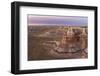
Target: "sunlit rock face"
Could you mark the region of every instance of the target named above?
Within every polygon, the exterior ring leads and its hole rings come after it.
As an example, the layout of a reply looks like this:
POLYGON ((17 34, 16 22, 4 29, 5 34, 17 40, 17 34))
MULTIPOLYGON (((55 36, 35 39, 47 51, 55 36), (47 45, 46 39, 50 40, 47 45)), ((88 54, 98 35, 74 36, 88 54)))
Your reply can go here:
POLYGON ((63 35, 61 40, 58 45, 55 46, 54 49, 51 50, 52 55, 58 58, 76 58, 74 57, 78 58, 76 57, 83 58, 87 57, 88 56, 82 53, 87 53, 87 32, 86 28, 81 28, 69 27, 66 29, 67 30, 63 32, 63 35))

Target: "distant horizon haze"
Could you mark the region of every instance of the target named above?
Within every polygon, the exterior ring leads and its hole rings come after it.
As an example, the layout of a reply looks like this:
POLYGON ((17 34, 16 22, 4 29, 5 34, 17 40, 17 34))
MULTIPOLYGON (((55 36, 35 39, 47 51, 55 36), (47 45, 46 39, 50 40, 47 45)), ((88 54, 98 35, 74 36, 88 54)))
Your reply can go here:
POLYGON ((88 24, 88 17, 82 16, 51 16, 37 15, 28 15, 27 18, 28 19, 27 22, 29 27, 31 25, 32 26, 36 25, 34 26, 39 26, 43 25, 48 26, 53 26, 51 25, 55 26, 53 25, 58 25, 62 26, 60 25, 64 26, 62 25, 67 26, 87 26, 88 24))
MULTIPOLYGON (((80 26, 80 25, 71 25, 58 24, 28 24, 28 26, 77 26, 75 27, 80 26)), ((82 26, 85 27, 83 26, 88 26, 86 25, 81 25, 82 26)))

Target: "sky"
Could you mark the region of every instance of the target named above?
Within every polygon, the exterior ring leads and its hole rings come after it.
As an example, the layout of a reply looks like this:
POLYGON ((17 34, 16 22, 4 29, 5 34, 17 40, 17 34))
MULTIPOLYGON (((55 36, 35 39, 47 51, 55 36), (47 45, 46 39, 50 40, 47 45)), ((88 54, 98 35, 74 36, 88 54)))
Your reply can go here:
POLYGON ((43 25, 47 26, 50 25, 48 26, 57 25, 63 25, 68 26, 66 25, 77 26, 87 26, 88 24, 88 17, 82 16, 53 16, 39 15, 28 15, 27 18, 28 16, 27 20, 28 18, 27 22, 28 20, 28 25, 36 26, 40 26, 43 25))

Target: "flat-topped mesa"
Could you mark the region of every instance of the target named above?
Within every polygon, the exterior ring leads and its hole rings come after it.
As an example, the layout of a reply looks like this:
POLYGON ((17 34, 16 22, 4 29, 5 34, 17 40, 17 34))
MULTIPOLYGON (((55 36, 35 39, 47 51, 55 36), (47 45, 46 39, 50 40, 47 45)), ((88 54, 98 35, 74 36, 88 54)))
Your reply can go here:
POLYGON ((78 28, 74 27, 70 27, 70 26, 65 30, 63 31, 63 35, 59 45, 58 46, 62 48, 70 47, 75 44, 78 43, 82 42, 81 45, 82 43, 82 47, 86 47, 87 45, 87 37, 86 28, 82 28, 80 27, 78 28), (85 40, 85 38, 86 38, 86 39, 85 40))
POLYGON ((87 33, 85 27, 84 29, 83 27, 81 36, 82 46, 80 46, 84 49, 85 47, 86 49, 88 45, 87 40, 88 42, 87 37, 87 33))
POLYGON ((74 38, 75 40, 75 33, 73 29, 74 28, 69 26, 66 30, 67 31, 63 31, 62 42, 63 43, 67 42, 71 42, 73 39, 74 38))
POLYGON ((72 38, 74 35, 73 28, 71 27, 69 27, 66 34, 68 38, 72 38))
POLYGON ((75 35, 74 37, 74 32, 72 27, 68 27, 67 30, 68 31, 63 31, 63 34, 59 47, 65 48, 65 47, 70 45, 68 44, 71 44, 75 38, 74 39, 75 35))
POLYGON ((86 29, 84 27, 82 30, 82 34, 83 36, 87 36, 86 29))

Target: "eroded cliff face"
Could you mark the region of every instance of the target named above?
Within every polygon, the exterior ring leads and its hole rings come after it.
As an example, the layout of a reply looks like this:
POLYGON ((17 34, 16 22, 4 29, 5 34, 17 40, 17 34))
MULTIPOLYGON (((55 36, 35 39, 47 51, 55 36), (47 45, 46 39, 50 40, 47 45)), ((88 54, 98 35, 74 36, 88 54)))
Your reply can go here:
POLYGON ((65 47, 68 47, 71 48, 72 47, 73 48, 75 46, 80 48, 87 48, 87 43, 86 43, 87 42, 87 33, 86 33, 86 29, 85 28, 75 28, 75 27, 70 27, 67 29, 68 30, 63 32, 63 35, 59 47, 65 48, 65 47), (79 45, 76 44, 78 43, 79 45), (76 45, 77 45, 77 46, 76 45))
POLYGON ((29 60, 41 60, 56 59, 71 59, 84 58, 88 58, 88 49, 87 51, 88 45, 88 38, 87 27, 80 27, 76 26, 78 27, 70 26, 60 26, 54 27, 56 26, 48 27, 44 27, 40 26, 42 27, 31 27, 33 31, 28 30, 30 31, 29 32, 28 37, 29 35, 28 42, 28 52, 29 60))
POLYGON ((55 46, 54 50, 53 49, 51 53, 56 55, 53 55, 56 56, 57 55, 58 57, 67 58, 71 58, 75 57, 73 58, 78 57, 75 55, 77 55, 81 58, 83 58, 87 57, 87 30, 88 29, 84 28, 76 27, 78 28, 74 27, 68 27, 64 32, 63 30, 63 35, 61 40, 57 46, 56 44, 56 48, 55 46), (55 51, 57 53, 52 52, 55 51), (80 54, 79 56, 78 54, 79 52, 80 54), (58 55, 56 54, 58 53, 58 55))

